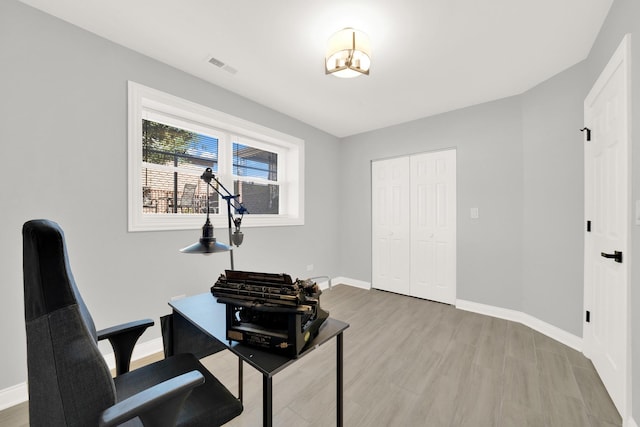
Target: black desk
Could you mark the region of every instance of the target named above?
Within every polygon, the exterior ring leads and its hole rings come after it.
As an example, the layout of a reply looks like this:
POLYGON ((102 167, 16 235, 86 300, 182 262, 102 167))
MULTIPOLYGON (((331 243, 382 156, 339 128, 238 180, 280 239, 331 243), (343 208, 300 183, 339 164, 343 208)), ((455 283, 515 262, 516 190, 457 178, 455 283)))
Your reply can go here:
POLYGON ((303 357, 321 345, 336 337, 337 343, 337 426, 341 427, 343 422, 343 332, 350 324, 329 317, 321 327, 318 335, 300 355, 295 359, 234 342, 226 342, 226 329, 225 304, 218 304, 210 292, 170 302, 174 314, 173 329, 173 340, 179 343, 181 334, 193 334, 189 329, 193 325, 207 337, 214 340, 214 348, 203 350, 194 348, 192 352, 199 358, 218 351, 222 348, 227 348, 239 357, 239 397, 242 401, 242 361, 246 362, 260 372, 263 376, 263 426, 272 426, 272 377, 297 360, 303 357))

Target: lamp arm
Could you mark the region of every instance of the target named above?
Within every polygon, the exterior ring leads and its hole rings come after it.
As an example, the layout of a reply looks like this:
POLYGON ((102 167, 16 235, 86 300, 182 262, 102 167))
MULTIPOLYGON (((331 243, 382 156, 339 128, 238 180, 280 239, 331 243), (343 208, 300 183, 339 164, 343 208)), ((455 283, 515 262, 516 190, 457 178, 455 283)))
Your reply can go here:
POLYGON ((233 199, 235 203, 233 208, 237 210, 242 214, 250 212, 246 208, 238 199, 239 195, 234 195, 212 174, 205 176, 203 173, 202 179, 220 196, 224 199, 230 204, 230 200, 233 199), (211 182, 211 180, 214 180, 218 186, 222 188, 226 194, 224 194, 215 186, 211 182))
MULTIPOLYGON (((223 189, 228 196, 232 196, 231 192, 215 177, 215 175, 211 174, 211 179, 215 181, 217 185, 223 189)), ((213 187, 214 189, 220 196, 224 196, 218 189, 218 188, 212 185, 210 180, 206 182, 213 187)))
MULTIPOLYGON (((222 193, 213 185, 209 181, 208 185, 222 198, 226 201, 229 207, 228 213, 231 219, 232 218, 230 210, 231 200, 235 202, 233 206, 242 216, 245 213, 249 213, 242 203, 237 200, 240 195, 233 195, 230 193, 223 186, 223 188, 227 194, 226 195, 222 193)), ((215 181, 218 182, 217 179, 214 178, 215 181)))
POLYGON ((233 245, 232 236, 232 230, 231 225, 232 221, 231 208, 230 197, 232 196, 226 196, 226 197, 221 195, 226 202, 227 202, 228 230, 229 245, 231 249, 230 250, 230 258, 231 270, 234 270, 233 245))
POLYGON ((220 197, 226 201, 227 205, 228 233, 230 250, 230 258, 231 270, 234 270, 233 245, 239 246, 242 241, 242 234, 239 229, 243 214, 249 212, 238 199, 239 195, 233 195, 215 176, 211 168, 207 168, 200 178, 207 184, 207 219, 209 215, 209 188, 212 188, 220 197), (234 208, 240 215, 239 219, 234 218, 231 212, 232 199, 234 202, 234 208), (232 234, 232 221, 236 228, 236 233, 232 234), (217 185, 216 187, 211 183, 212 179, 217 185), (222 193, 219 188, 221 188, 226 194, 222 193), (234 235, 236 238, 234 241, 234 235))

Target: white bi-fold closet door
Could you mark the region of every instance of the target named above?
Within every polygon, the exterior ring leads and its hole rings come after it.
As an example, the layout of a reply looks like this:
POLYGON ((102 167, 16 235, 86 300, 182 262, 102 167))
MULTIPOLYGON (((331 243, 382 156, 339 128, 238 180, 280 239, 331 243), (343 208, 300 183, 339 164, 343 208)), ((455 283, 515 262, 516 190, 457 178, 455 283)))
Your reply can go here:
POLYGON ((456 150, 452 149, 372 162, 372 286, 375 288, 451 304, 455 303, 456 291, 456 150))

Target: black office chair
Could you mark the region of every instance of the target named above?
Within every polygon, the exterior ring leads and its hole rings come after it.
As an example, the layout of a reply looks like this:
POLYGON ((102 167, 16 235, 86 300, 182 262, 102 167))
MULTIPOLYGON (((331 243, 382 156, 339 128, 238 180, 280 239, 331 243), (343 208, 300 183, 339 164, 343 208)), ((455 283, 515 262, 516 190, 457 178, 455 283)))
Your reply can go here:
POLYGON ((153 321, 139 321, 97 332, 92 319, 78 291, 70 269, 63 232, 56 223, 46 220, 32 220, 23 225, 23 251, 25 314, 26 327, 30 426, 77 426, 81 427, 125 425, 132 426, 219 426, 239 415, 243 409, 242 404, 191 354, 177 355, 129 372, 129 359, 136 340, 153 321), (113 378, 97 345, 97 339, 109 338, 116 356, 117 376, 113 378))

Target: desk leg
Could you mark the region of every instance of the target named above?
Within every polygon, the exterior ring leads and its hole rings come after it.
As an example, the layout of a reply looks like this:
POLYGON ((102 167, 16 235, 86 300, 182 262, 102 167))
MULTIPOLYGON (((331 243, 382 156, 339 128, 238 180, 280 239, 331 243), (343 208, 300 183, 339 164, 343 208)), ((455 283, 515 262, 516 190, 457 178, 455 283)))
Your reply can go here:
POLYGON ((272 420, 273 416, 272 409, 272 377, 267 375, 263 375, 263 427, 272 427, 272 420))
POLYGON ((239 380, 238 387, 238 397, 241 403, 243 402, 243 362, 241 358, 238 358, 238 382, 239 380))
POLYGON ((337 374, 337 427, 343 427, 343 360, 343 334, 342 332, 336 336, 337 344, 337 366, 336 370, 337 374))

